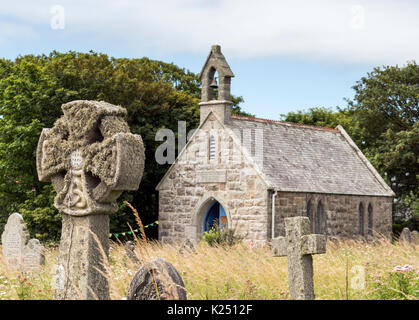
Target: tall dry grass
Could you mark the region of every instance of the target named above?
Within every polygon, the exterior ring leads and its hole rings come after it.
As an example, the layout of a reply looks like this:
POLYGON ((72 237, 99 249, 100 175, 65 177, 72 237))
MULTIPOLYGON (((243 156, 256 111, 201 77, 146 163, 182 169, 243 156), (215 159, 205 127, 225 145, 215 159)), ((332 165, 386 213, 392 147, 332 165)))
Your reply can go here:
MULTIPOLYGON (((231 247, 211 247, 202 242, 198 245, 195 253, 191 252, 180 253, 178 246, 164 245, 143 239, 136 239, 135 252, 141 264, 153 258, 162 257, 174 265, 184 280, 188 299, 210 299, 217 300, 240 299, 288 299, 287 261, 286 257, 272 257, 269 248, 254 248, 241 244, 231 247)), ((367 243, 359 241, 346 241, 338 243, 328 242, 326 254, 313 256, 315 293, 317 299, 372 299, 376 298, 374 284, 377 279, 382 279, 397 265, 409 264, 419 271, 419 246, 393 244, 385 240, 380 240, 373 243, 367 243), (363 270, 365 278, 364 288, 360 288, 358 283, 359 270, 363 270)), ((44 271, 36 275, 23 275, 7 269, 0 254, 0 299, 52 299, 51 283, 58 254, 58 248, 48 248, 46 252, 46 265, 44 271)), ((134 263, 127 257, 122 243, 111 242, 109 259, 109 280, 111 299, 119 300, 126 297, 130 282, 139 265, 134 263)))

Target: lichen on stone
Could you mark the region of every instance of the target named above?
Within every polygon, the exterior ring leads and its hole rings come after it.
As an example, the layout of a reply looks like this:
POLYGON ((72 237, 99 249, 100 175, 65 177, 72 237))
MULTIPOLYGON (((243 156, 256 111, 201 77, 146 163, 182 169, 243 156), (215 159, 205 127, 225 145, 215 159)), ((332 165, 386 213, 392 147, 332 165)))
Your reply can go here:
POLYGON ((56 121, 53 128, 43 130, 38 144, 37 157, 37 168, 39 177, 43 181, 52 181, 57 194, 54 203, 59 210, 65 212, 68 208, 71 215, 78 209, 69 209, 77 203, 80 211, 77 215, 86 215, 92 212, 101 213, 114 211, 118 208, 114 202, 123 190, 137 190, 144 168, 144 148, 141 137, 130 133, 129 127, 123 117, 127 114, 124 108, 101 101, 73 101, 62 106, 64 115, 56 121), (87 203, 88 209, 80 207, 79 195, 87 203), (73 180, 79 181, 78 187, 72 187, 73 180))

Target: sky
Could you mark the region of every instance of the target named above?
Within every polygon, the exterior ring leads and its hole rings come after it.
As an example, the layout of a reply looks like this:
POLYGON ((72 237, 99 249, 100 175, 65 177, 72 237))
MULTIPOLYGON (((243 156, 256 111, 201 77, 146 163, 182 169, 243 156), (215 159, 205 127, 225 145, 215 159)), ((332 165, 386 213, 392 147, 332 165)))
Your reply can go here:
POLYGON ((87 52, 91 50, 115 57, 146 57, 172 63, 199 74, 212 45, 219 44, 235 76, 232 80, 232 94, 244 97, 243 109, 259 117, 279 120, 280 115, 291 111, 306 110, 311 107, 343 107, 347 105, 345 98, 352 99, 354 94, 352 86, 376 66, 391 65, 405 65, 408 61, 419 60, 419 1, 413 0, 334 0, 257 0, 120 0, 116 1, 98 0, 52 0, 24 0, 10 1, 0 0, 0 57, 12 59, 25 54, 47 54, 53 50, 63 52, 72 51, 87 52))

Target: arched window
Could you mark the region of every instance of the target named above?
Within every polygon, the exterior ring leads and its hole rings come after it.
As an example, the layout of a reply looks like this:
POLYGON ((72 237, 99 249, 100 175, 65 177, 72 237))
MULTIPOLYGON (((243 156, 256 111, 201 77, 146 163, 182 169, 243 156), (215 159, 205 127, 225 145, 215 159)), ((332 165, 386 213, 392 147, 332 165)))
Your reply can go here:
POLYGON ((313 234, 314 230, 314 225, 313 212, 312 203, 311 199, 307 201, 306 212, 306 214, 310 221, 310 230, 313 234))
POLYGON ((323 205, 321 200, 319 200, 317 207, 316 218, 315 233, 320 234, 323 232, 323 220, 324 210, 323 205))
POLYGON ((360 235, 364 235, 364 208, 362 202, 359 205, 359 233, 360 235))
POLYGON ((214 136, 211 135, 209 139, 209 160, 211 160, 215 159, 216 148, 215 147, 215 140, 214 136))
POLYGON ((369 204, 368 207, 368 235, 372 235, 373 233, 373 209, 371 204, 369 204))

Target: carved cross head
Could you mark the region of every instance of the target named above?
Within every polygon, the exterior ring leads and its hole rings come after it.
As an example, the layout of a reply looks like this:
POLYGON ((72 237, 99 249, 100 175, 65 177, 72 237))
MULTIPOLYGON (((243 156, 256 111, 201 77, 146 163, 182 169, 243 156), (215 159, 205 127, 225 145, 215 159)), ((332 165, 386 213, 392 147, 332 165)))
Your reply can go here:
POLYGON ((326 236, 319 234, 310 234, 310 222, 308 217, 299 217, 284 218, 285 223, 286 235, 285 237, 277 237, 272 240, 272 250, 273 256, 287 256, 290 258, 294 255, 298 260, 301 256, 306 255, 321 254, 326 252, 326 236))
POLYGON ((128 125, 124 119, 127 113, 125 109, 105 102, 78 100, 61 105, 64 115, 56 121, 52 129, 43 129, 38 143, 36 164, 39 180, 47 182, 51 181, 57 194, 54 201, 54 206, 61 212, 75 216, 83 216, 93 214, 103 214, 116 212, 118 208, 116 200, 124 190, 134 190, 138 189, 143 173, 145 156, 143 143, 140 135, 131 134, 128 125))

